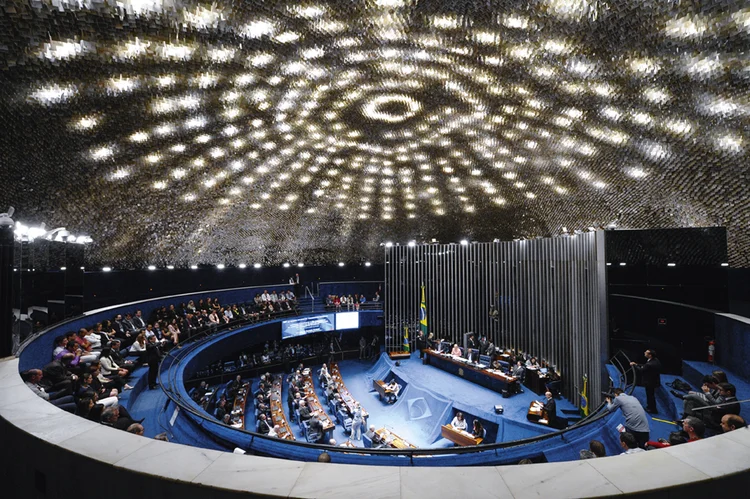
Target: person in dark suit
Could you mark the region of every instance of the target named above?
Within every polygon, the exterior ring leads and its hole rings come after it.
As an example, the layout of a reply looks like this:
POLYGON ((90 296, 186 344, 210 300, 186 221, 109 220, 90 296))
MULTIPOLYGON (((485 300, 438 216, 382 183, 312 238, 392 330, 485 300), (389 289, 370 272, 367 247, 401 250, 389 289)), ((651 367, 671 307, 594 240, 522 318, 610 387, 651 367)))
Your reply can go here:
POLYGON ((304 421, 308 421, 312 417, 311 413, 304 400, 299 401, 299 414, 300 422, 304 421))
POLYGON ((629 363, 640 373, 642 383, 646 390, 647 400, 647 404, 646 411, 653 414, 657 413, 657 409, 655 399, 655 390, 660 384, 660 373, 662 369, 660 361, 656 358, 656 354, 654 350, 648 349, 644 354, 647 360, 645 364, 640 365, 635 362, 629 363))
POLYGON ((558 423, 556 411, 556 403, 553 397, 551 392, 547 391, 545 394, 545 399, 543 403, 543 410, 546 411, 547 415, 548 424, 550 427, 557 428, 558 423))
POLYGON ((146 349, 146 361, 149 367, 148 378, 148 383, 149 389, 155 389, 157 385, 156 381, 157 381, 158 367, 162 356, 160 348, 156 340, 156 336, 153 335, 149 337, 146 349))

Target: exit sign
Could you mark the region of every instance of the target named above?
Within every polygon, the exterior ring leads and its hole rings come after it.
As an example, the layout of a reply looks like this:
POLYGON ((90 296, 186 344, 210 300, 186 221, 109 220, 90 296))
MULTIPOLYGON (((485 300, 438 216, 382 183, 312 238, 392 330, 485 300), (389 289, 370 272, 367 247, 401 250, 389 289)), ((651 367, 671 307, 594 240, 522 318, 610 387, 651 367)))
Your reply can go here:
POLYGON ((665 318, 658 318, 658 325, 663 326, 667 325, 667 319, 665 318))

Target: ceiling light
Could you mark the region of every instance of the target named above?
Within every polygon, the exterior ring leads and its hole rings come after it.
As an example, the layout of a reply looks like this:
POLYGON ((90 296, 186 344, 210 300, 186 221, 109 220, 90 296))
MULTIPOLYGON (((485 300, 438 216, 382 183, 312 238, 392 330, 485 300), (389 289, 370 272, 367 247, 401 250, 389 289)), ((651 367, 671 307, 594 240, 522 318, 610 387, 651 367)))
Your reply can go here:
POLYGON ((198 268, 198 266, 194 264, 189 267, 193 270, 199 269, 198 268))
MULTIPOLYGON (((109 272, 113 269, 110 267, 106 266, 102 268, 103 273, 104 272, 109 272)), ((66 268, 62 267, 61 270, 66 268)))
POLYGON ((167 268, 169 270, 174 270, 175 266, 174 268, 174 265, 167 265, 166 269, 167 268))
POLYGON ((217 269, 221 270, 225 268, 225 264, 217 264, 216 267, 217 269))
POLYGON ((339 262, 338 265, 340 267, 344 267, 345 265, 345 263, 343 262, 339 262))
POLYGON ((286 262, 284 262, 283 265, 284 268, 286 268, 290 267, 290 263, 286 262))
POLYGON ((253 267, 257 269, 261 268, 261 264, 259 263, 254 263, 253 267))
POLYGON ((468 240, 464 239, 463 238, 460 242, 461 245, 465 245, 464 246, 469 244, 468 240))
POLYGON ((675 267, 676 265, 676 263, 668 263, 667 266, 670 267, 675 267))
POLYGON ((366 261, 364 265, 367 267, 370 267, 371 266, 371 262, 368 261, 367 263, 366 261))
POLYGON ((301 268, 302 267, 304 267, 304 263, 302 262, 300 262, 296 265, 301 268))
POLYGON ((146 268, 151 271, 156 270, 156 266, 152 265, 150 265, 146 268))

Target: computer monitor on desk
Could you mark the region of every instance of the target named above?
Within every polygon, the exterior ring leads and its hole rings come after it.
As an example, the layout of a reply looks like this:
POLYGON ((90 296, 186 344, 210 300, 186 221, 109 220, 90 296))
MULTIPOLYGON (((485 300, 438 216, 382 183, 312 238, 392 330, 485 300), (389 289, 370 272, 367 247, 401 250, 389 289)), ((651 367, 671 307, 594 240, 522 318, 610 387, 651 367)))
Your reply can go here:
POLYGON ((548 371, 548 369, 546 368, 540 368, 539 371, 540 375, 546 375, 548 371))

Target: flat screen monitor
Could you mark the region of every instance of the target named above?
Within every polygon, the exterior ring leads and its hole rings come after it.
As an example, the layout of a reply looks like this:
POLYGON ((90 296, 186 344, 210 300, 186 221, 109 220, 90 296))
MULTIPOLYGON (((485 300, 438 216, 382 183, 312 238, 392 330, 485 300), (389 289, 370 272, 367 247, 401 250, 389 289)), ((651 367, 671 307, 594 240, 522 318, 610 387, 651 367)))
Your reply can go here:
POLYGON ((336 330, 359 329, 359 312, 341 312, 336 314, 336 323, 335 321, 336 330))
POLYGON ((335 320, 334 314, 323 314, 319 315, 295 319, 282 321, 282 339, 297 337, 319 332, 333 331, 335 320))

